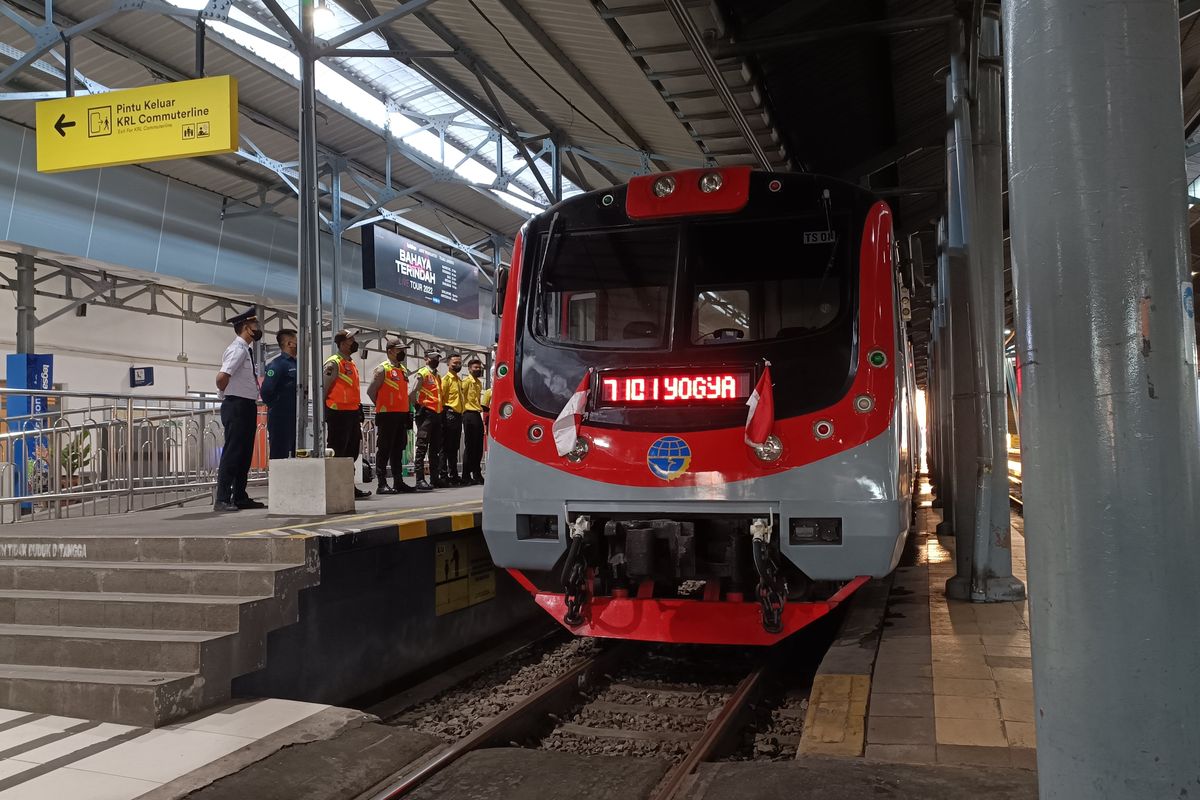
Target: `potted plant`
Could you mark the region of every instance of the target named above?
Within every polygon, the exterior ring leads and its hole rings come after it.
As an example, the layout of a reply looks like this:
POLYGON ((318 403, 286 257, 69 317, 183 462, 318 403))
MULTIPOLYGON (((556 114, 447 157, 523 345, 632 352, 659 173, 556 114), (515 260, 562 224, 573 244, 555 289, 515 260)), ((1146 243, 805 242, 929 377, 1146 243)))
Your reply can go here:
POLYGON ((92 464, 92 448, 90 438, 90 432, 85 430, 73 438, 63 449, 61 457, 61 464, 63 475, 63 486, 73 488, 77 487, 82 483, 84 471, 92 464))

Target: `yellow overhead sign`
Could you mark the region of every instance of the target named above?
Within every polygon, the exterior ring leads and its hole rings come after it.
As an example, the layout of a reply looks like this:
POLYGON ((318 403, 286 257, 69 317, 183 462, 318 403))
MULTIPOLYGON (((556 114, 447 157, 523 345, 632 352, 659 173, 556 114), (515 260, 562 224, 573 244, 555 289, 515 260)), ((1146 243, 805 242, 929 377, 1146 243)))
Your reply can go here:
POLYGON ((235 152, 238 143, 237 84, 233 76, 220 76, 39 102, 36 108, 37 162, 39 172, 57 172, 235 152))

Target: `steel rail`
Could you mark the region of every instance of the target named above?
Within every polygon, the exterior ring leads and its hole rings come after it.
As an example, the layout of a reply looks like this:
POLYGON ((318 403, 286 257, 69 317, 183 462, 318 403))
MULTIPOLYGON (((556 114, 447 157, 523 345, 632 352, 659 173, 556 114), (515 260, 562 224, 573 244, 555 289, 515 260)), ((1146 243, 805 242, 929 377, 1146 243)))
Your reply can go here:
POLYGON ((757 668, 743 679, 707 727, 701 737, 685 758, 671 769, 650 795, 651 800, 673 800, 682 796, 688 780, 695 772, 699 765, 736 749, 736 737, 746 724, 746 718, 762 695, 771 668, 768 663, 757 668))
POLYGON ((592 683, 626 651, 626 647, 620 646, 608 649, 599 655, 576 666, 462 739, 446 747, 429 760, 401 771, 398 777, 384 789, 369 796, 372 800, 395 800, 404 796, 456 761, 474 750, 505 745, 515 740, 519 740, 537 731, 552 714, 561 713, 573 705, 584 688, 592 683))

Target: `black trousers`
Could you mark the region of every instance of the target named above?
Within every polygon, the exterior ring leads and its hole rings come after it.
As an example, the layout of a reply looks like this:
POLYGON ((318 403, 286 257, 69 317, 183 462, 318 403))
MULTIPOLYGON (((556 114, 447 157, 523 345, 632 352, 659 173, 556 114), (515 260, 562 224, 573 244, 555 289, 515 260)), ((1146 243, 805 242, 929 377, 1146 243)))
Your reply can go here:
POLYGON ((463 427, 463 416, 459 412, 446 408, 443 412, 442 449, 442 466, 441 473, 444 478, 459 479, 458 459, 463 427))
POLYGON ((483 477, 480 472, 483 453, 484 429, 481 411, 465 411, 462 418, 462 427, 465 440, 463 463, 463 478, 479 480, 483 477))
POLYGON ((325 415, 327 430, 327 445, 334 451, 334 456, 355 459, 359 456, 361 443, 361 414, 359 410, 334 410, 326 408, 325 415))
POLYGON ((385 485, 388 467, 390 463, 393 485, 402 483, 404 451, 407 443, 409 430, 412 426, 410 413, 405 412, 383 412, 375 415, 377 441, 376 472, 379 486, 385 485))
POLYGON ((439 464, 442 447, 442 419, 440 415, 422 407, 418 407, 416 414, 417 438, 414 459, 416 481, 426 480, 425 459, 428 454, 430 480, 439 480, 442 475, 439 464))
POLYGON ((219 464, 215 494, 215 502, 235 503, 247 499, 246 487, 253 456, 254 442, 257 426, 257 404, 255 400, 240 397, 228 396, 221 401, 221 420, 224 427, 224 444, 219 464))
POLYGON ((294 454, 295 446, 296 426, 295 401, 293 397, 290 403, 280 402, 268 409, 267 420, 267 428, 269 448, 269 458, 274 459, 282 459, 290 457, 294 454))

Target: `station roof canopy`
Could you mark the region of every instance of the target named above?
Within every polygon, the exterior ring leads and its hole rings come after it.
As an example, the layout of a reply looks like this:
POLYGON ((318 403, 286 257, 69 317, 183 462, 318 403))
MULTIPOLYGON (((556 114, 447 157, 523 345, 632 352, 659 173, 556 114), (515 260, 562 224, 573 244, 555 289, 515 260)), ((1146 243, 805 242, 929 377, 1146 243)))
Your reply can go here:
MULTIPOLYGON (((316 30, 325 52, 317 70, 319 143, 329 170, 344 172, 345 214, 356 221, 389 220, 406 233, 487 266, 494 250, 504 253, 521 221, 561 196, 626 181, 634 173, 717 164, 754 164, 761 168, 805 170, 841 177, 876 190, 895 206, 904 259, 917 252, 921 263, 904 264, 915 287, 913 335, 920 353, 927 334, 928 284, 936 249, 934 227, 945 203, 945 70, 952 41, 983 12, 984 3, 949 0, 536 0, 311 0, 317 4, 316 30)), ((297 151, 298 59, 289 35, 299 15, 298 0, 2 0, 0 12, 0 116, 33 127, 33 99, 63 92, 66 34, 78 91, 125 88, 210 74, 233 74, 239 81, 241 147, 237 154, 149 164, 147 168, 255 207, 294 217, 297 151)), ((1180 7, 1185 121, 1189 137, 1200 119, 1200 2, 1184 0, 1180 7)))

